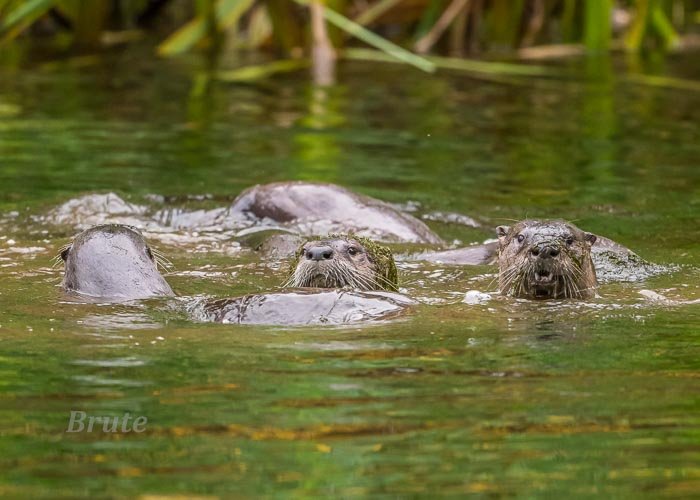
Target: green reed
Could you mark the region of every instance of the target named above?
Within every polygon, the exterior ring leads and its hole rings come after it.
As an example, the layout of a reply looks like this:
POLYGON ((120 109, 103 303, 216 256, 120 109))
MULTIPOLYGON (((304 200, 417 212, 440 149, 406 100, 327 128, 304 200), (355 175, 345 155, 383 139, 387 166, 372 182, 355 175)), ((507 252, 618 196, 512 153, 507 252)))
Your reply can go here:
MULTIPOLYGON (((205 48, 216 51, 245 49, 266 50, 277 54, 283 60, 309 58, 314 40, 309 4, 321 4, 329 40, 341 58, 346 45, 370 46, 391 58, 433 72, 436 63, 417 54, 482 56, 535 57, 545 54, 537 49, 564 44, 591 54, 623 49, 635 55, 650 50, 662 52, 683 47, 683 35, 697 28, 698 19, 691 0, 631 0, 616 2, 609 0, 426 0, 417 3, 400 0, 374 0, 367 2, 344 0, 195 0, 188 2, 133 0, 0 0, 0 46, 15 43, 19 40, 60 40, 63 48, 67 38, 73 51, 96 52, 106 46, 139 38, 135 33, 157 40, 156 55, 167 57, 205 48)), ((450 66, 458 69, 460 64, 450 62, 450 66)), ((274 73, 278 68, 260 74, 274 73)))

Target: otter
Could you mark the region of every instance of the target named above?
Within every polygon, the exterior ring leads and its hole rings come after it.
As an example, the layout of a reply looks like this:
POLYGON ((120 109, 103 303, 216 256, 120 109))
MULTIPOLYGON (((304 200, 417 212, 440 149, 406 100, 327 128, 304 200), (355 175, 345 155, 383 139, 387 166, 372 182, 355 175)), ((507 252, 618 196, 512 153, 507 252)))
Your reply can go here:
POLYGON ((307 241, 300 246, 290 266, 290 276, 284 286, 300 287, 335 288, 349 287, 357 290, 368 291, 377 290, 398 291, 398 273, 391 250, 368 239, 354 235, 330 235, 324 239, 307 241))
POLYGON ((105 224, 92 227, 78 234, 69 245, 62 249, 59 257, 66 263, 62 287, 65 291, 95 298, 119 301, 141 299, 159 296, 174 296, 173 291, 158 270, 159 257, 146 243, 143 236, 136 227, 119 224, 105 224))
POLYGON ((272 222, 307 236, 330 233, 338 231, 350 232, 384 242, 396 242, 441 244, 442 240, 421 221, 410 215, 400 211, 388 203, 364 195, 358 194, 340 186, 324 183, 293 181, 254 186, 241 193, 234 201, 227 212, 226 217, 251 223, 272 222))
POLYGON ((354 235, 330 235, 323 239, 306 241, 299 246, 290 264, 289 278, 282 287, 296 287, 300 290, 287 290, 205 302, 201 304, 195 303, 190 312, 199 320, 238 324, 293 325, 336 325, 388 319, 400 315, 416 302, 407 297, 393 292, 398 290, 397 270, 391 250, 368 239, 354 235))
POLYGON ((497 227, 498 243, 499 289, 502 294, 520 298, 539 299, 557 299, 568 298, 585 299, 594 297, 597 284, 595 268, 591 256, 591 248, 597 238, 594 234, 583 231, 571 223, 560 220, 543 221, 533 220, 524 220, 510 227, 502 226, 497 227))

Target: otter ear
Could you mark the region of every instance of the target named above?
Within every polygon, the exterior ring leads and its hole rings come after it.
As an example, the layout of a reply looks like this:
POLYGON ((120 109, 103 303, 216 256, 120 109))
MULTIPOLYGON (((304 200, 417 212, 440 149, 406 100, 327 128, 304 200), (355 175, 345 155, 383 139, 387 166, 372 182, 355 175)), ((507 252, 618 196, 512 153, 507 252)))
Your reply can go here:
POLYGON ((499 239, 500 240, 506 237, 510 231, 510 227, 508 226, 499 226, 496 228, 496 232, 499 239))
POLYGON ((62 251, 61 250, 60 257, 64 262, 67 261, 68 256, 72 246, 69 246, 62 251))
POLYGON ((590 233, 585 232, 587 233, 584 233, 584 239, 591 245, 592 245, 596 242, 597 238, 598 237, 594 234, 590 233))

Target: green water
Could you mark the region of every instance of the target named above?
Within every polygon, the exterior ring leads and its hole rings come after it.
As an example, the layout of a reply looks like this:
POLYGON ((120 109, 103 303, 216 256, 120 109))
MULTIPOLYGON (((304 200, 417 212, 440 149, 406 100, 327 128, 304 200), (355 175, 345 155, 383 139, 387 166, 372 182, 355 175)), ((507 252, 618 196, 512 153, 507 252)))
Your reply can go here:
MULTIPOLYGON (((637 85, 602 70, 571 62, 569 79, 510 83, 475 80, 459 74, 430 76, 399 66, 348 64, 341 67, 340 85, 328 90, 311 89, 304 73, 281 76, 259 84, 202 86, 198 61, 164 62, 118 52, 92 65, 62 64, 0 70, 0 490, 2 497, 257 497, 411 497, 444 494, 492 497, 691 497, 700 491, 700 382, 698 306, 681 303, 699 297, 700 93, 637 85), (638 283, 605 283, 591 302, 533 303, 497 298, 478 306, 461 303, 465 290, 493 291, 493 268, 400 263, 404 291, 423 303, 398 321, 351 327, 285 329, 192 323, 179 308, 159 299, 136 305, 89 305, 66 301, 58 289, 62 270, 50 260, 75 231, 71 226, 52 226, 35 219, 57 205, 85 193, 113 191, 132 202, 151 203, 150 193, 166 196, 169 204, 187 208, 223 206, 251 184, 293 179, 325 180, 395 203, 419 202, 419 214, 437 211, 465 213, 484 223, 483 230, 431 221, 430 226, 448 241, 475 242, 492 236, 492 226, 525 217, 560 217, 621 242, 655 263, 680 265, 675 271, 638 283), (145 433, 65 433, 72 409, 98 416, 134 415, 148 418, 145 433), (638 293, 647 288, 676 303, 653 303, 638 293)), ((176 265, 167 278, 180 296, 226 296, 275 289, 285 271, 227 243, 199 246, 195 235, 155 245, 176 265)), ((660 74, 697 78, 697 59, 672 59, 660 74)))

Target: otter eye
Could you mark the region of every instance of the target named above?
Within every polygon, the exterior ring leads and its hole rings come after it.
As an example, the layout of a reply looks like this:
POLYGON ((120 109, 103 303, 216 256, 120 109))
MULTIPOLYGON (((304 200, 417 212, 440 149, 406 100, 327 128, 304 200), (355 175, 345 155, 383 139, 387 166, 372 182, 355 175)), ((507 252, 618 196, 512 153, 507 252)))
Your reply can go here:
POLYGON ((61 258, 64 262, 67 261, 68 255, 71 249, 70 245, 69 247, 68 247, 62 251, 61 250, 60 256, 61 258))
POLYGON ((150 248, 151 247, 146 247, 146 253, 149 259, 154 260, 154 257, 152 252, 150 248))
POLYGON ((359 249, 351 246, 351 247, 348 248, 348 253, 352 256, 357 255, 355 254, 359 253, 359 249))
POLYGON ((571 246, 574 242, 574 238, 572 236, 568 236, 565 241, 567 245, 571 246))
POLYGON ((520 243, 522 243, 524 241, 525 237, 523 234, 519 234, 517 237, 517 241, 520 243))

